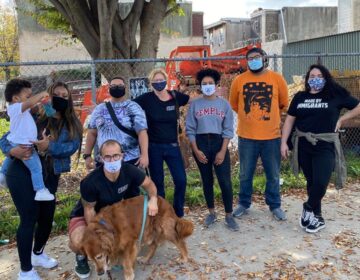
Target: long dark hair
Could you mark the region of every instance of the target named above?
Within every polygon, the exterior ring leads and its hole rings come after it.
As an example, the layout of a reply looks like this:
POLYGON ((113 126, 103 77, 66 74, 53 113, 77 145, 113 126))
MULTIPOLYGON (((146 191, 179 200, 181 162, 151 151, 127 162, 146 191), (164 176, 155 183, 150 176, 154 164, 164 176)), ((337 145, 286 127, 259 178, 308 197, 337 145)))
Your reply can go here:
MULTIPOLYGON (((60 121, 50 118, 47 122, 46 128, 50 131, 50 135, 56 139, 58 138, 61 130, 64 126, 68 129, 69 133, 69 137, 72 141, 72 139, 82 139, 83 129, 81 123, 75 113, 72 96, 67 85, 63 82, 59 81, 54 83, 49 87, 47 91, 51 99, 54 95, 55 88, 61 87, 65 88, 69 92, 68 99, 68 106, 60 121)), ((48 118, 43 112, 40 117, 40 122, 44 121, 48 118)))
POLYGON ((305 91, 309 93, 311 89, 308 83, 310 72, 314 69, 318 69, 322 74, 326 82, 322 92, 324 98, 329 99, 333 98, 337 96, 349 96, 350 94, 348 90, 347 90, 337 83, 335 81, 332 76, 330 72, 325 66, 318 64, 314 64, 309 67, 309 69, 306 74, 305 79, 305 91))

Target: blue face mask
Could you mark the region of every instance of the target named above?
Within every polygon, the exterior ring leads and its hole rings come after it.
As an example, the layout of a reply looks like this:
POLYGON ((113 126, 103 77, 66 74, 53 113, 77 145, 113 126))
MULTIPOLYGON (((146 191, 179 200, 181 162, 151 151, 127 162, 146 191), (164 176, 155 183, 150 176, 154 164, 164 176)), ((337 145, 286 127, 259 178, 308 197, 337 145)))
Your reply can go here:
POLYGON ((121 164, 122 164, 121 160, 117 160, 119 161, 109 161, 111 162, 104 161, 104 169, 110 173, 114 173, 118 172, 121 168, 121 164))
POLYGON ((248 63, 249 69, 253 72, 260 72, 262 70, 263 66, 263 62, 262 58, 256 58, 258 59, 249 60, 248 63))
POLYGON ((324 78, 314 77, 316 78, 313 78, 308 80, 308 85, 309 83, 310 88, 316 91, 321 91, 324 87, 326 82, 324 78))
POLYGON ((151 84, 152 86, 155 90, 160 92, 160 91, 164 90, 167 84, 167 83, 166 79, 165 81, 157 82, 152 82, 151 84))
POLYGON ((204 95, 209 96, 213 95, 215 92, 216 91, 215 84, 209 84, 207 85, 201 85, 201 89, 204 95))

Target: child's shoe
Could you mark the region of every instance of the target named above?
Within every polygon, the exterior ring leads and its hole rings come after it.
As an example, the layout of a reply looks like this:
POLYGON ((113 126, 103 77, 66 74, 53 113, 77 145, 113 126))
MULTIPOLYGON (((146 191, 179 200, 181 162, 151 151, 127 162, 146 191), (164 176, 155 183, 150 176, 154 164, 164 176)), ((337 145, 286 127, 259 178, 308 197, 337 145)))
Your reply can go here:
POLYGON ((43 188, 37 191, 36 190, 35 200, 38 201, 51 201, 55 199, 54 195, 50 193, 48 189, 47 188, 43 188))

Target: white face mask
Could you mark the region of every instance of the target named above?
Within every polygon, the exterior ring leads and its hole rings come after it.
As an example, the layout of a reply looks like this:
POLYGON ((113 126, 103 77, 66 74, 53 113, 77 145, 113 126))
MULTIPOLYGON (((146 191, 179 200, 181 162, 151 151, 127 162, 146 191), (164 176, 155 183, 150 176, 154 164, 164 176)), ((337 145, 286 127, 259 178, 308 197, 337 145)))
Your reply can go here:
POLYGON ((201 89, 204 95, 209 96, 213 95, 215 93, 216 89, 215 84, 208 84, 206 85, 201 85, 201 89))
POLYGON ((104 161, 104 168, 107 172, 111 173, 115 173, 119 171, 121 167, 122 162, 120 161, 122 160, 117 160, 119 161, 112 161, 108 162, 104 161))

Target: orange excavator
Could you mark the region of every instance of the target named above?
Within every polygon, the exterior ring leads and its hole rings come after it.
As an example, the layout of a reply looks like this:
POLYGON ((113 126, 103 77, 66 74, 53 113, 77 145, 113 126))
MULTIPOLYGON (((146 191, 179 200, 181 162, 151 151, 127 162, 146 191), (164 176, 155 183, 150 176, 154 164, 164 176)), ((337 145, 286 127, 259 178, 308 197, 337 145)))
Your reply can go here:
MULTIPOLYGON (((166 63, 165 70, 168 75, 168 90, 179 89, 183 85, 189 87, 196 85, 196 73, 200 70, 206 68, 212 68, 224 74, 232 74, 245 72, 247 68, 247 63, 245 58, 233 59, 221 59, 227 57, 244 57, 248 50, 255 47, 261 47, 260 42, 254 42, 244 47, 220 53, 221 54, 211 55, 211 50, 209 45, 188 46, 180 46, 171 51, 169 58, 171 59, 176 58, 180 61, 169 61, 166 63), (207 60, 202 58, 210 58, 212 57, 217 58, 220 60, 207 60), (180 60, 182 59, 195 59, 193 60, 180 60), (201 58, 203 60, 195 60, 201 58)), ((79 109, 79 113, 80 119, 83 124, 91 112, 95 105, 103 102, 110 97, 108 90, 108 85, 103 85, 98 88, 96 92, 96 104, 93 103, 91 90, 84 91, 84 96, 83 103, 79 109)))
POLYGON ((172 90, 174 89, 178 89, 181 84, 183 84, 187 86, 196 84, 196 73, 200 70, 206 68, 211 68, 215 69, 221 73, 226 74, 243 73, 247 68, 247 64, 246 59, 240 58, 236 60, 232 59, 220 59, 227 57, 244 57, 249 49, 262 46, 259 42, 255 42, 244 47, 220 53, 221 54, 211 55, 210 45, 188 46, 179 46, 170 53, 170 59, 176 58, 179 59, 196 59, 194 60, 174 61, 167 61, 165 69, 169 77, 168 82, 168 89, 172 90), (219 58, 216 60, 205 60, 203 58, 219 58), (195 60, 202 57, 203 60, 195 60))

